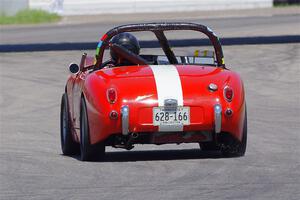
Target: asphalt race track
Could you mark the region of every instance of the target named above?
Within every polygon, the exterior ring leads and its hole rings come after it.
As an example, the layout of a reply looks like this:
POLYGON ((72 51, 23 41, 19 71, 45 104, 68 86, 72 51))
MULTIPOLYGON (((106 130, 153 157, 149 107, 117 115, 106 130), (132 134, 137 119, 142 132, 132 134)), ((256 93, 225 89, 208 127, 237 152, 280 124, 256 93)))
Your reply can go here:
MULTIPOLYGON (((5 27, 1 29, 0 40, 0 45, 5 44, 32 44, 55 43, 98 42, 100 37, 107 31, 112 28, 119 25, 133 23, 154 22, 175 21, 200 23, 208 26, 221 38, 267 36, 290 35, 300 35, 299 23, 300 19, 299 10, 293 11, 289 14, 281 15, 263 16, 259 16, 264 10, 257 12, 257 16, 236 17, 214 18, 206 18, 195 16, 189 16, 189 13, 182 13, 186 16, 179 18, 177 13, 171 15, 171 18, 159 18, 150 16, 146 17, 140 14, 131 19, 126 18, 130 16, 119 16, 119 20, 115 21, 100 20, 96 22, 83 23, 79 24, 69 24, 47 25, 28 26, 22 27, 17 26, 5 27)), ((181 35, 177 32, 167 37, 170 39, 179 39, 177 37, 190 39, 191 38, 198 38, 199 34, 190 35, 185 33, 181 35)), ((141 40, 149 39, 147 35, 143 34, 138 38, 141 40)))
MULTIPOLYGON (((177 19, 207 24, 222 38, 236 38, 240 40, 258 37, 262 40, 266 37, 275 37, 277 42, 271 45, 244 45, 223 46, 227 67, 237 72, 242 76, 245 85, 248 115, 248 148, 245 156, 238 158, 223 158, 216 152, 203 153, 197 144, 167 145, 138 145, 131 151, 109 148, 104 161, 82 162, 76 157, 68 157, 61 155, 59 125, 60 100, 68 74, 67 65, 72 62, 79 62, 82 51, 57 51, 10 53, 0 53, 0 199, 73 199, 133 199, 142 200, 223 199, 237 200, 241 199, 262 200, 300 200, 300 65, 300 43, 276 44, 289 36, 299 38, 299 11, 279 15, 267 16, 260 10, 257 16, 209 18, 198 18, 198 14, 191 16, 171 16, 166 21, 177 19)), ((110 22, 98 20, 85 24, 68 24, 15 27, 1 27, 0 46, 7 45, 57 43, 95 43, 100 35, 115 25, 133 22, 147 21, 147 16, 142 19, 134 17, 121 19, 117 17, 110 22)), ((191 53, 195 47, 188 47, 180 52, 191 53)), ((156 15, 154 21, 161 21, 161 15, 156 15)), ((177 33, 170 38, 177 39, 179 35, 177 33)), ((151 48, 145 52, 152 52, 157 49, 151 48)), ((96 51, 88 51, 92 56, 96 51)), ((184 35, 188 38, 195 38, 190 35, 184 35)))
POLYGON ((78 51, 15 53, 0 53, 1 64, 0 69, 0 129, 0 199, 139 199, 173 199, 254 199, 269 199, 296 200, 300 199, 300 101, 300 43, 291 44, 228 46, 223 47, 227 66, 231 69, 237 71, 243 78, 246 90, 248 114, 248 149, 245 156, 240 158, 221 158, 217 152, 203 153, 197 144, 173 145, 158 146, 152 145, 137 146, 130 151, 107 148, 108 152, 104 162, 80 162, 77 157, 68 157, 61 155, 59 135, 59 122, 60 100, 68 73, 67 64, 71 62, 78 62, 82 52, 78 51))

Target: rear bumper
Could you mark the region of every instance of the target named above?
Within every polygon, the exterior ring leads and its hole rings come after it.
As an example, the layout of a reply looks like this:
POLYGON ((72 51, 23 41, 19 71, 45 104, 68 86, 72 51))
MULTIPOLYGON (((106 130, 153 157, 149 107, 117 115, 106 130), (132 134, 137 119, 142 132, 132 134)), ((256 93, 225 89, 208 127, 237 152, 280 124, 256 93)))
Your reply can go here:
POLYGON ((122 129, 121 127, 122 132, 122 136, 123 135, 127 136, 129 132, 129 108, 126 104, 125 106, 122 106, 121 111, 121 123, 122 129))
POLYGON ((116 135, 123 136, 129 136, 133 133, 147 135, 151 136, 147 143, 173 143, 194 142, 211 141, 215 135, 225 132, 232 134, 235 138, 239 139, 241 134, 240 125, 243 119, 240 117, 243 112, 243 108, 234 112, 233 116, 227 117, 224 115, 226 107, 216 102, 214 105, 203 107, 190 106, 190 125, 184 126, 182 132, 159 132, 158 126, 154 126, 152 121, 153 119, 153 108, 147 107, 138 108, 127 105, 122 106, 119 111, 120 112, 120 116, 118 120, 112 120, 103 115, 98 116, 99 121, 105 122, 106 124, 94 123, 90 133, 91 135, 91 144, 106 140, 110 137, 116 135))
MULTIPOLYGON (((129 107, 126 105, 121 107, 121 123, 122 129, 121 127, 122 132, 122 135, 126 135, 125 136, 129 134, 129 107)), ((222 108, 220 104, 216 104, 214 107, 214 129, 215 133, 220 133, 222 128, 222 108)), ((145 126, 149 126, 149 128, 153 127, 153 125, 151 124, 144 124, 145 126)), ((197 125, 195 126, 199 125, 197 123, 193 126, 197 125)))
POLYGON ((222 126, 222 108, 220 104, 216 104, 214 107, 214 125, 215 133, 217 133, 217 134, 221 132, 222 126))
MULTIPOLYGON (((164 144, 165 143, 182 143, 203 142, 212 141, 214 133, 219 134, 221 131, 222 127, 222 108, 220 104, 216 104, 214 107, 214 131, 199 131, 199 127, 197 131, 177 132, 158 132, 150 133, 148 132, 149 137, 145 137, 138 138, 139 135, 145 135, 145 133, 143 134, 137 134, 137 137, 135 138, 135 142, 138 143, 164 144)), ((129 132, 129 108, 126 104, 126 106, 122 106, 121 111, 121 115, 122 115, 121 119, 122 133, 123 136, 128 136, 129 132)), ((148 128, 154 128, 152 124, 147 124, 148 128)), ((199 124, 195 123, 197 124, 192 124, 195 126, 199 126, 199 124)), ((145 131, 141 131, 142 133, 145 131)))
POLYGON ((127 136, 125 136, 121 134, 116 134, 110 135, 108 139, 105 140, 106 147, 107 146, 111 146, 120 147, 126 143, 126 142, 130 141, 130 145, 139 144, 158 144, 156 145, 165 144, 172 144, 189 143, 193 143, 206 142, 213 141, 213 136, 214 136, 213 132, 205 131, 195 131, 193 132, 145 132, 130 134, 127 136))

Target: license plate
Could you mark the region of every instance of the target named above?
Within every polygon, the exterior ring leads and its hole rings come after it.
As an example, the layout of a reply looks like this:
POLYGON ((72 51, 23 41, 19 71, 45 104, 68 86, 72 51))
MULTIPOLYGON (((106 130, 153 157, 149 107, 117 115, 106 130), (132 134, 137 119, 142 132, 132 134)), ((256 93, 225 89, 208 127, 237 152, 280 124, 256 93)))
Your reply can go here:
POLYGON ((172 110, 168 110, 163 107, 154 107, 153 110, 153 124, 154 126, 165 125, 189 125, 190 123, 190 108, 188 107, 177 107, 177 108, 172 110))

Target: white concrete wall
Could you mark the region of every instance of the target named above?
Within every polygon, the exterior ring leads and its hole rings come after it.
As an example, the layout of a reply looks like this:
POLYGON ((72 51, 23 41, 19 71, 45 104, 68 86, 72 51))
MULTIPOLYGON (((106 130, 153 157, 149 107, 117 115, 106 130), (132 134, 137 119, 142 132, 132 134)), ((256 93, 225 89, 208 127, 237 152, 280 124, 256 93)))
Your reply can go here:
POLYGON ((0 0, 0 14, 11 15, 13 15, 17 13, 18 11, 23 10, 28 8, 28 0, 0 0))
POLYGON ((30 4, 30 8, 39 8, 44 9, 50 11, 58 12, 64 15, 77 15, 96 14, 119 13, 130 13, 153 12, 166 12, 183 11, 212 10, 235 9, 263 8, 268 7, 272 7, 274 0, 29 0, 30 4), (63 5, 63 9, 60 5, 59 4, 63 5), (56 1, 56 5, 54 2, 56 1))

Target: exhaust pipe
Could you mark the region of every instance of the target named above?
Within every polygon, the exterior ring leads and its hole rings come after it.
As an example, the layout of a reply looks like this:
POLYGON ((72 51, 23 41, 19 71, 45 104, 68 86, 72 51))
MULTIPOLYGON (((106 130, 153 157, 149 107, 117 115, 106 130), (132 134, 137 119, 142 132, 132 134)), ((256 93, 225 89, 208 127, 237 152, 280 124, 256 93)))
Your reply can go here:
POLYGON ((138 138, 138 134, 137 133, 133 133, 129 135, 129 139, 128 139, 126 144, 125 145, 125 149, 129 150, 133 148, 134 147, 133 144, 132 145, 134 139, 138 138))
POLYGON ((139 134, 137 133, 132 133, 127 136, 117 137, 115 142, 116 142, 113 146, 117 148, 123 148, 127 150, 131 150, 133 147, 134 149, 133 142, 137 137, 138 139, 139 134))
POLYGON ((138 134, 136 133, 132 133, 131 137, 132 135, 132 139, 133 137, 134 139, 138 138, 138 134))

